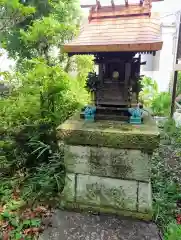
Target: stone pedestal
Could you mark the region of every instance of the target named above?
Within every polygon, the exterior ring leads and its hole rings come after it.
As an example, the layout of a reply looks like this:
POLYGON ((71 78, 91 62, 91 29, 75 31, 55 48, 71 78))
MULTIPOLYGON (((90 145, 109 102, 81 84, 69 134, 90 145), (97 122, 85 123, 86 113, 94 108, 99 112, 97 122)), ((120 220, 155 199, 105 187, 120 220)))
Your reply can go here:
POLYGON ((65 188, 62 194, 61 204, 68 208, 74 208, 79 210, 84 209, 96 212, 114 213, 127 216, 131 216, 147 220, 152 219, 152 203, 150 177, 150 162, 154 149, 158 147, 159 141, 159 132, 154 122, 148 119, 143 125, 136 126, 114 121, 102 121, 91 123, 86 122, 80 119, 78 113, 59 127, 58 132, 59 142, 64 152, 64 157, 67 173, 65 188))

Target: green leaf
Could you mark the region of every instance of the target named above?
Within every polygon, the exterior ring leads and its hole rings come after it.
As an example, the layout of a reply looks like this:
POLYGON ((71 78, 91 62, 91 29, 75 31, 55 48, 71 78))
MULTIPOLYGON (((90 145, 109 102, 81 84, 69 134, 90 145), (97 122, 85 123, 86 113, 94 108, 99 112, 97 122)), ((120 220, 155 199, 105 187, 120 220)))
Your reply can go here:
POLYGON ((8 202, 6 206, 7 206, 8 210, 14 211, 20 208, 24 203, 24 201, 20 200, 22 201, 17 201, 13 200, 9 202, 8 202))
POLYGON ((1 216, 5 218, 10 218, 11 216, 11 215, 8 211, 4 211, 2 214, 1 212, 1 216))
POLYGON ((18 227, 19 223, 18 223, 17 219, 12 219, 11 218, 10 223, 13 227, 18 227))
POLYGON ((41 220, 39 219, 34 219, 32 220, 31 221, 31 227, 40 227, 41 223, 41 220))
POLYGON ((16 233, 15 235, 15 239, 18 240, 22 239, 22 237, 23 237, 21 233, 16 233))
POLYGON ((24 220, 22 224, 23 224, 23 227, 27 227, 31 226, 31 220, 24 220))

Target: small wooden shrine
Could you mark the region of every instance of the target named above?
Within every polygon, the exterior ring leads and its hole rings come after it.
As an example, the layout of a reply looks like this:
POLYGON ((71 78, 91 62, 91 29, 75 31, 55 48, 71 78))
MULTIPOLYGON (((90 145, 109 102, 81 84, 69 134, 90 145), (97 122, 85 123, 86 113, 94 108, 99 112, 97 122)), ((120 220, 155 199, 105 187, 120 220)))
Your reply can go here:
POLYGON ((137 115, 142 111, 138 106, 138 101, 141 58, 140 54, 153 54, 162 48, 162 42, 160 38, 160 26, 157 21, 158 17, 151 16, 151 0, 142 1, 138 0, 136 4, 131 4, 131 0, 127 0, 123 6, 116 6, 112 0, 110 6, 101 6, 100 1, 90 10, 89 21, 82 29, 79 36, 71 42, 65 45, 65 50, 70 56, 76 54, 93 54, 98 68, 98 73, 91 73, 88 79, 88 85, 94 94, 94 106, 86 107, 82 115, 86 120, 81 119, 77 112, 57 128, 57 135, 60 147, 63 154, 66 171, 66 176, 64 189, 61 195, 60 205, 65 209, 71 209, 78 211, 84 210, 96 213, 107 213, 147 220, 152 220, 152 198, 150 162, 153 153, 159 145, 159 133, 155 121, 150 118, 145 119, 144 124, 141 124, 141 117, 137 115), (91 119, 91 110, 95 115, 95 119, 102 119, 105 121, 87 121, 91 119), (130 124, 120 122, 129 120, 130 124), (133 124, 140 124, 139 128, 133 124))
POLYGON ((71 42, 65 45, 64 49, 70 56, 80 54, 93 54, 95 57, 95 62, 98 66, 98 81, 96 81, 95 85, 93 101, 96 108, 96 119, 128 120, 130 115, 128 109, 137 105, 140 88, 140 78, 141 54, 154 54, 162 48, 162 44, 160 30, 160 24, 157 17, 151 15, 152 0, 141 0, 133 4, 126 0, 124 5, 115 5, 114 0, 110 1, 110 6, 101 6, 101 2, 97 0, 96 5, 91 8, 89 15, 89 22, 83 26, 78 37, 71 42))

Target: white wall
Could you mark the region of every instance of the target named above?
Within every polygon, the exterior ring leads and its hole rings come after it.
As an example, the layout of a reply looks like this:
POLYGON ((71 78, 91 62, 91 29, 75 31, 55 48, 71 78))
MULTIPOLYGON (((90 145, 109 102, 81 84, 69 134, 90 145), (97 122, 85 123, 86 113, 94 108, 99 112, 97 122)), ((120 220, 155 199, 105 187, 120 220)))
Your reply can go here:
POLYGON ((0 49, 0 71, 8 71, 12 68, 14 67, 15 63, 14 61, 8 58, 8 55, 6 51, 2 49, 0 49))
POLYGON ((150 55, 143 55, 142 58, 143 61, 147 61, 147 64, 142 66, 141 70, 141 74, 145 75, 152 78, 157 81, 159 89, 159 91, 166 91, 169 89, 169 85, 172 78, 175 52, 175 37, 176 29, 175 25, 171 25, 164 24, 162 27, 162 35, 163 45, 162 50, 156 53, 156 56, 150 55))
POLYGON ((176 47, 177 35, 177 31, 178 17, 179 19, 178 13, 181 9, 181 0, 164 0, 163 2, 155 3, 153 5, 152 11, 155 12, 159 12, 161 16, 162 32, 163 47, 161 51, 160 52, 160 59, 159 56, 153 57, 148 56, 143 56, 144 61, 148 61, 146 66, 142 66, 142 74, 144 74, 151 77, 155 80, 157 81, 159 88, 160 91, 167 91, 170 86, 169 86, 173 79, 173 66, 175 61, 176 47), (159 71, 158 68, 158 64, 159 66, 159 71), (157 65, 156 69, 155 65, 157 65))

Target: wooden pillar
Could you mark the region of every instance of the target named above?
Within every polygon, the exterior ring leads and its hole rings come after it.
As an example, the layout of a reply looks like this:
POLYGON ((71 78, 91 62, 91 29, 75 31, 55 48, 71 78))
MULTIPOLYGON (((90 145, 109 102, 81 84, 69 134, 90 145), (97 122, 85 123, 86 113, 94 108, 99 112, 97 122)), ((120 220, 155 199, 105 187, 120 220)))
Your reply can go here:
POLYGON ((125 0, 125 6, 128 7, 128 0, 125 0))
MULTIPOLYGON (((179 17, 177 29, 177 40, 178 38, 176 46, 177 50, 176 48, 176 52, 175 67, 178 63, 178 59, 179 59, 181 55, 180 51, 181 47, 181 15, 179 12, 179 17)), ((175 70, 174 75, 174 80, 173 85, 171 106, 170 117, 172 118, 174 113, 175 107, 176 92, 177 84, 178 73, 178 69, 173 69, 175 70)))
POLYGON ((113 8, 115 8, 115 5, 114 0, 111 0, 112 9, 113 8))
POLYGON ((95 106, 96 104, 96 93, 93 91, 91 91, 91 105, 95 106))
POLYGON ((175 70, 174 75, 173 89, 172 93, 171 108, 170 116, 172 119, 174 112, 175 108, 175 104, 176 94, 177 85, 178 71, 176 71, 175 70))
POLYGON ((139 58, 137 65, 137 84, 136 82, 137 89, 137 103, 139 101, 139 97, 140 87, 140 81, 139 83, 140 79, 140 73, 141 59, 141 55, 140 53, 139 58))
POLYGON ((104 84, 103 83, 103 63, 99 63, 99 75, 100 85, 104 84))
POLYGON ((125 101, 128 101, 128 87, 130 79, 131 73, 131 63, 130 62, 126 62, 125 65, 125 78, 124 93, 124 97, 125 101))

